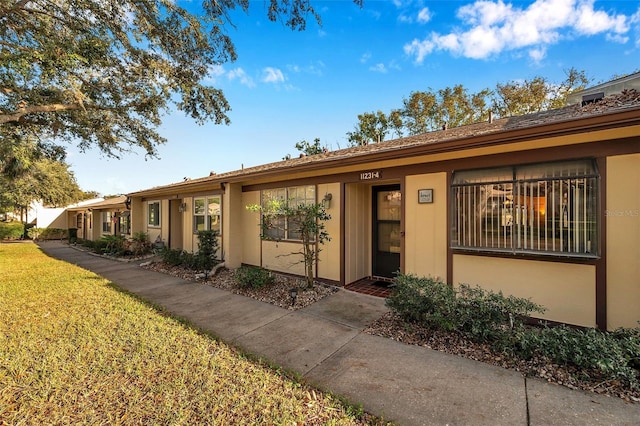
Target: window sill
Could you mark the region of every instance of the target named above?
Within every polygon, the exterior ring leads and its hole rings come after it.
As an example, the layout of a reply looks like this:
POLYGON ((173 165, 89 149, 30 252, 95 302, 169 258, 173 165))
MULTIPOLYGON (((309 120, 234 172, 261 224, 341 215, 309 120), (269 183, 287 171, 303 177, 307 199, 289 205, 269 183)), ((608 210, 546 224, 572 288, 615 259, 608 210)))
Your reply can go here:
POLYGON ((517 251, 519 252, 482 249, 478 249, 455 247, 451 247, 452 253, 462 255, 478 256, 504 258, 542 261, 566 263, 595 264, 600 258, 600 256, 591 254, 582 254, 564 253, 552 252, 548 253, 517 251))

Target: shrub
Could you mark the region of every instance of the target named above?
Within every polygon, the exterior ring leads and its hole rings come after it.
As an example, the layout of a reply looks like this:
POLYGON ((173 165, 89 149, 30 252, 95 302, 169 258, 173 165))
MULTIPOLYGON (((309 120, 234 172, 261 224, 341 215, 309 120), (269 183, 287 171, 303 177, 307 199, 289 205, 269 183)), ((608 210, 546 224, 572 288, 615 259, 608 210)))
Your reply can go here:
POLYGON ((555 327, 547 327, 540 329, 529 329, 520 334, 517 347, 517 354, 526 359, 530 358, 535 355, 540 355, 558 364, 571 365, 584 370, 596 370, 606 378, 610 380, 622 380, 633 388, 638 388, 640 384, 638 366, 640 358, 640 329, 621 329, 611 333, 600 331, 592 328, 586 329, 578 329, 562 325, 555 327))
POLYGON ((456 331, 476 341, 496 341, 510 337, 522 324, 522 318, 533 312, 543 312, 544 308, 528 300, 512 296, 506 297, 501 293, 497 293, 477 287, 461 284, 458 290, 434 278, 421 278, 411 275, 399 274, 395 280, 395 292, 387 299, 386 304, 405 320, 417 322, 426 327, 448 331, 456 331))
POLYGON ((163 247, 160 251, 160 255, 162 259, 162 261, 172 266, 178 266, 182 264, 183 250, 177 249, 172 249, 167 247, 163 247))
POLYGON ((523 318, 534 312, 543 313, 545 308, 526 299, 511 296, 505 297, 502 292, 496 293, 490 290, 486 290, 477 286, 473 287, 461 283, 459 287, 455 313, 456 317, 457 329, 477 341, 485 341, 498 340, 511 337, 513 330, 523 327, 523 318))
POLYGON ((259 289, 274 283, 276 278, 267 270, 261 267, 243 266, 236 270, 235 277, 236 280, 241 287, 259 289))
POLYGON ((386 305, 407 321, 419 323, 430 328, 441 329, 450 331, 454 329, 453 315, 455 310, 455 290, 449 286, 433 278, 420 278, 413 275, 400 274, 395 279, 395 290, 386 301, 386 305))
POLYGON ((198 251, 191 263, 192 263, 191 269, 200 270, 210 270, 215 266, 218 261, 217 259, 218 243, 218 237, 219 233, 217 231, 209 230, 203 230, 197 232, 198 240, 198 251))
POLYGON ((101 248, 102 252, 106 254, 120 256, 126 254, 126 238, 122 235, 103 235, 99 241, 104 242, 104 246, 101 248))
POLYGON ((39 238, 42 240, 63 239, 67 238, 68 231, 64 229, 56 228, 44 228, 40 233, 39 238))
POLYGON ((34 241, 39 239, 41 234, 44 229, 42 228, 32 227, 27 230, 27 234, 30 239, 34 240, 34 241))
POLYGON ((11 221, 9 222, 0 222, 0 240, 6 239, 15 240, 22 238, 24 233, 24 223, 17 221, 11 221))
POLYGON ((144 232, 137 232, 134 233, 130 242, 129 243, 129 250, 136 256, 140 256, 146 254, 151 253, 152 249, 152 245, 148 238, 148 234, 144 232))

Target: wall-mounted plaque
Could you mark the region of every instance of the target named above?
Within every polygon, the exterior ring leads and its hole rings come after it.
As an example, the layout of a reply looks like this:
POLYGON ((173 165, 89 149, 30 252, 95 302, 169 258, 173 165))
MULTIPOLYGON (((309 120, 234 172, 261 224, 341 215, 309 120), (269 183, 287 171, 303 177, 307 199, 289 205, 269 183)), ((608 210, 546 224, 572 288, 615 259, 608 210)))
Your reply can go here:
POLYGON ((420 189, 418 192, 418 202, 422 204, 423 203, 433 203, 433 189, 420 189))

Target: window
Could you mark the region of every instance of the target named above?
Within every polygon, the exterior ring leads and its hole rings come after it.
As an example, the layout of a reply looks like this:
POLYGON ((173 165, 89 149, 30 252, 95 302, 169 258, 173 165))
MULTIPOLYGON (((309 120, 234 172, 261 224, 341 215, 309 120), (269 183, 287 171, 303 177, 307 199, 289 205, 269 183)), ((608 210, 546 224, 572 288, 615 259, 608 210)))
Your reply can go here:
POLYGON ((157 202, 148 202, 148 226, 156 227, 160 226, 160 202, 156 201, 157 202))
POLYGON ((108 211, 103 211, 102 214, 102 231, 106 233, 111 233, 112 229, 112 221, 113 219, 112 212, 108 211))
POLYGON ((194 232, 205 230, 211 230, 221 232, 221 195, 216 195, 214 196, 194 198, 193 209, 193 222, 194 232))
MULTIPOLYGON (((316 203, 315 186, 311 185, 302 186, 264 190, 262 193, 262 205, 264 209, 272 202, 286 202, 289 206, 310 205, 316 203)), ((275 216, 269 216, 263 215, 263 223, 268 222, 268 227, 264 231, 265 236, 270 239, 281 240, 281 239, 296 240, 300 240, 301 236, 297 229, 296 223, 296 219, 292 217, 287 218, 283 215, 275 216)))
POLYGON ((516 253, 536 253, 587 256, 597 256, 598 226, 597 222, 599 177, 594 161, 584 160, 479 170, 454 172, 452 186, 452 210, 453 214, 452 247, 457 248, 498 251, 516 253))
POLYGON ((130 234, 131 232, 130 211, 121 212, 118 218, 119 233, 122 234, 130 234))

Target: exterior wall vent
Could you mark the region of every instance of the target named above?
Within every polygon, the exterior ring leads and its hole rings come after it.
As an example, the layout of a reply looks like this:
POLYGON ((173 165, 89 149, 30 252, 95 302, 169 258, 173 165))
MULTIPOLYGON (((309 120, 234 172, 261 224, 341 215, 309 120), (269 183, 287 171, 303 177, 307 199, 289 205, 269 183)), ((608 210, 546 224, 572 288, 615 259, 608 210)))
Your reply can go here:
POLYGON ((581 106, 584 106, 588 104, 597 102, 600 100, 604 98, 604 92, 599 92, 597 93, 591 94, 583 96, 582 99, 581 106))

